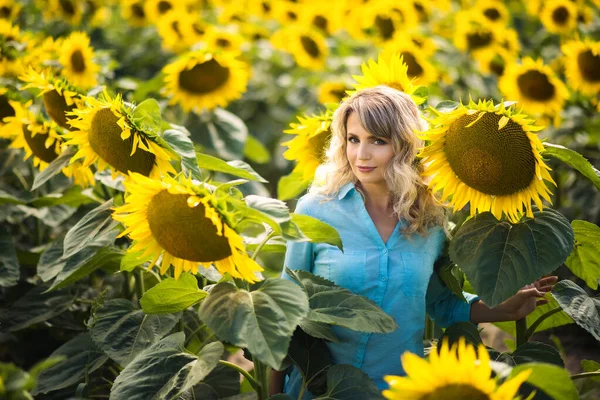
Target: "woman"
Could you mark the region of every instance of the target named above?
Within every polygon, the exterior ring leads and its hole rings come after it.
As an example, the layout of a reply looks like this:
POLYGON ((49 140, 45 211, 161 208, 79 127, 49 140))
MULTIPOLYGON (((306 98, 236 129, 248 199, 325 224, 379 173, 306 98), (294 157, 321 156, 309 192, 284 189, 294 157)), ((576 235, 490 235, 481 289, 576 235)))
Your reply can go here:
MULTIPOLYGON (((423 144, 413 132, 426 129, 416 104, 403 92, 384 86, 359 91, 341 104, 334 114, 332 125, 332 138, 327 153, 327 161, 318 172, 318 176, 309 193, 299 200, 295 213, 310 215, 327 223, 338 230, 343 241, 344 253, 332 245, 292 242, 288 244, 284 265, 293 270, 300 269, 310 271, 373 301, 396 320, 399 328, 390 334, 370 334, 334 327, 340 343, 327 343, 335 364, 350 364, 360 368, 371 377, 381 390, 387 387, 383 375, 404 375, 399 356, 406 351, 422 355, 425 312, 442 328, 463 320, 475 323, 521 319, 547 300, 536 300, 551 289, 557 277, 544 278, 526 287, 497 307, 490 309, 476 295, 464 293, 467 303, 454 295, 433 272, 434 263, 444 249, 446 237, 443 227, 445 214, 419 173, 421 166, 415 159, 418 150, 423 144)), ((301 383, 300 373, 294 369, 285 385, 285 392, 297 398, 301 383)), ((273 372, 270 392, 277 393, 283 389, 283 372, 273 372)))

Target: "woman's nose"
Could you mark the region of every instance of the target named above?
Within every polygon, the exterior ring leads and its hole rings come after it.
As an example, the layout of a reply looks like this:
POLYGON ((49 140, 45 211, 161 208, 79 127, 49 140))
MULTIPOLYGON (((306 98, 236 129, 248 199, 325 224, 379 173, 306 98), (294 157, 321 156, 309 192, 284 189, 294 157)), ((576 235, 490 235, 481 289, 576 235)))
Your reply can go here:
POLYGON ((370 155, 369 150, 367 146, 362 144, 359 146, 358 153, 358 159, 361 160, 366 160, 370 159, 370 155))

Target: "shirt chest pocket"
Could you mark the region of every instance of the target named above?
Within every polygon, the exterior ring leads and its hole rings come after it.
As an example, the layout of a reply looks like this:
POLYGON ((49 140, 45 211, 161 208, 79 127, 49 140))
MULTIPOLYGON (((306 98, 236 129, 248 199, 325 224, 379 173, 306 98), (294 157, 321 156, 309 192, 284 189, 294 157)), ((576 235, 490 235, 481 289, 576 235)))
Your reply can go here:
POLYGON ((327 249, 322 256, 315 259, 315 274, 321 275, 334 282, 335 284, 350 290, 355 293, 359 293, 365 285, 367 251, 353 251, 347 250, 343 253, 338 249, 327 249))
POLYGON ((433 263, 432 258, 428 254, 413 252, 403 252, 401 256, 402 260, 401 277, 402 281, 400 287, 403 293, 408 296, 425 296, 433 268, 433 263))

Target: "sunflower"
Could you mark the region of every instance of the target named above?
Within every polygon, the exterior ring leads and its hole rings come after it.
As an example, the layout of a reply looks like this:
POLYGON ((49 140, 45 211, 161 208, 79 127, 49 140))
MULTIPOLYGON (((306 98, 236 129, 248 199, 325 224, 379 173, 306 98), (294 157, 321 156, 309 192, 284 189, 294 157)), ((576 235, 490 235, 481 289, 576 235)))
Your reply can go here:
POLYGON ((347 92, 349 96, 357 91, 381 85, 385 85, 406 93, 412 97, 416 104, 422 104, 426 99, 414 94, 417 88, 408 76, 408 67, 400 53, 394 53, 390 52, 379 56, 377 62, 372 59, 361 65, 362 76, 356 75, 351 76, 358 82, 352 85, 355 90, 347 92))
POLYGON ((523 371, 513 378, 505 381, 499 385, 497 378, 492 377, 492 369, 490 365, 490 357, 484 345, 480 344, 477 349, 461 337, 458 342, 450 347, 445 339, 439 351, 432 351, 429 356, 429 360, 424 360, 419 356, 406 351, 401 358, 403 367, 406 372, 407 376, 384 376, 385 381, 389 384, 389 389, 382 392, 385 398, 395 400, 459 399, 504 400, 513 400, 519 388, 531 374, 531 370, 523 371))
POLYGON ((0 19, 4 19, 10 21, 15 21, 20 12, 22 6, 13 0, 0 0, 0 19))
POLYGON ((493 74, 499 77, 503 75, 507 65, 514 63, 516 58, 511 52, 500 46, 496 46, 489 51, 484 52, 474 58, 476 58, 479 64, 480 71, 485 74, 493 74))
POLYGON ((224 29, 211 26, 206 33, 205 40, 209 49, 215 49, 235 55, 240 55, 245 42, 243 37, 239 34, 224 29))
POLYGON ((340 27, 339 14, 335 8, 337 3, 333 1, 325 8, 320 4, 304 4, 298 9, 300 13, 298 17, 298 22, 302 25, 309 26, 326 36, 329 36, 336 32, 340 27))
POLYGON ((318 99, 321 104, 334 103, 340 103, 343 98, 346 97, 346 91, 351 89, 350 87, 344 83, 339 81, 327 81, 322 83, 319 87, 318 92, 318 99))
POLYGON ((550 192, 545 181, 555 184, 549 173, 550 168, 544 163, 540 154, 544 147, 535 132, 544 128, 533 125, 533 121, 502 104, 495 106, 492 101, 481 101, 476 104, 472 101, 466 106, 462 105, 452 112, 445 114, 438 113, 437 117, 431 122, 435 128, 423 133, 421 138, 431 143, 420 151, 425 167, 424 175, 432 177, 430 184, 434 192, 443 189, 442 202, 453 196, 449 203, 456 210, 460 210, 469 202, 471 215, 481 212, 490 211, 499 219, 505 214, 511 222, 518 222, 524 205, 528 217, 533 218, 531 201, 535 202, 539 209, 543 210, 542 198, 551 203, 550 192))
POLYGON ((568 90, 563 82, 557 78, 549 66, 544 65, 542 60, 535 61, 528 57, 523 59, 521 65, 514 63, 506 66, 503 77, 499 80, 499 89, 506 98, 519 101, 521 105, 528 113, 539 115, 544 113, 551 116, 559 115, 564 103, 569 96, 568 90))
POLYGON ((45 19, 50 20, 61 20, 72 25, 79 25, 83 15, 83 2, 76 0, 49 0, 47 1, 37 0, 39 10, 45 10, 44 15, 45 19))
POLYGON ((545 27, 549 32, 561 34, 569 34, 577 27, 578 13, 577 5, 569 0, 550 0, 544 3, 541 12, 540 18, 545 27))
POLYGON ((71 85, 69 82, 62 78, 55 77, 51 74, 46 75, 46 72, 37 72, 31 66, 29 71, 18 78, 27 83, 21 89, 35 88, 40 90, 39 96, 42 96, 47 114, 61 127, 66 129, 70 129, 68 121, 72 118, 66 114, 83 104, 82 103, 81 96, 81 90, 71 85))
POLYGON ((63 67, 61 74, 76 86, 86 89, 93 87, 97 84, 97 74, 100 69, 99 65, 93 61, 94 51, 90 44, 90 39, 85 32, 72 32, 64 41, 59 51, 60 53, 59 60, 63 67))
MULTIPOLYGON (((357 7, 353 12, 355 20, 358 22, 358 26, 367 37, 374 37, 377 42, 384 43, 390 41, 398 31, 405 29, 410 29, 415 27, 419 24, 419 19, 412 5, 408 3, 398 2, 391 0, 378 0, 368 4, 366 7, 357 7)), ((362 37, 357 32, 353 35, 358 38, 362 37)))
POLYGON ((160 269, 161 274, 166 274, 171 264, 174 266, 174 275, 176 280, 183 271, 196 274, 200 265, 206 268, 213 264, 221 274, 228 273, 233 277, 243 279, 252 283, 259 280, 255 273, 264 270, 261 266, 247 256, 243 239, 229 224, 224 216, 226 212, 218 208, 216 198, 204 187, 195 185, 185 177, 180 177, 179 181, 165 176, 162 181, 150 179, 136 173, 131 173, 125 184, 127 192, 124 205, 114 210, 113 218, 124 224, 126 228, 120 236, 128 235, 134 241, 128 252, 141 252, 140 260, 153 259, 148 268, 152 268, 161 256, 160 269))
POLYGON ((149 23, 144 6, 144 0, 122 0, 120 5, 121 9, 121 14, 122 18, 126 20, 130 25, 137 27, 143 27, 149 23))
POLYGON ((271 42, 275 48, 292 54, 296 62, 299 66, 313 70, 323 70, 325 67, 325 63, 329 53, 324 36, 315 30, 309 30, 302 28, 298 25, 291 26, 276 31, 272 37, 271 42))
POLYGON ((187 50, 189 47, 189 43, 186 39, 184 30, 182 28, 182 20, 187 20, 187 14, 185 10, 175 9, 165 13, 156 24, 158 32, 162 40, 162 47, 169 51, 177 53, 187 50))
POLYGON ((484 0, 482 1, 478 1, 475 6, 476 10, 490 23, 498 25, 505 26, 509 24, 510 20, 510 14, 506 6, 501 2, 494 0, 484 0))
POLYGON ((329 141, 331 137, 331 132, 330 127, 333 113, 329 110, 322 114, 303 117, 297 116, 299 123, 290 123, 290 129, 284 131, 284 133, 296 135, 294 138, 281 144, 289 147, 283 154, 285 159, 296 161, 297 164, 293 172, 301 174, 304 181, 309 181, 313 179, 317 168, 325 159, 325 152, 329 141))
POLYGON ((428 23, 432 15, 433 11, 436 6, 430 2, 425 1, 421 0, 411 0, 412 6, 414 10, 418 17, 418 21, 421 23, 428 23))
POLYGON ((143 3, 144 5, 144 12, 148 20, 154 23, 156 23, 168 13, 173 11, 178 10, 185 13, 186 9, 187 1, 163 0, 147 0, 143 3))
POLYGON ((199 15, 186 14, 184 15, 180 15, 180 18, 178 27, 184 39, 186 45, 190 48, 199 42, 205 41, 205 36, 211 25, 204 21, 199 15))
POLYGON ((581 92, 587 95, 594 96, 600 92, 600 42, 587 39, 583 41, 579 40, 569 41, 562 46, 562 50, 565 55, 566 71, 567 80, 572 88, 581 92))
POLYGON ((0 127, 4 126, 4 118, 9 117, 15 117, 15 109, 12 104, 11 99, 8 94, 8 88, 0 88, 0 127))
POLYGON ((83 158, 83 166, 87 167, 97 162, 99 171, 110 168, 113 176, 120 174, 127 175, 129 171, 158 178, 163 174, 176 172, 170 164, 171 157, 169 151, 158 144, 159 140, 156 135, 145 131, 136 124, 132 116, 133 108, 125 104, 119 94, 112 99, 106 90, 96 99, 90 96, 86 97, 86 105, 80 109, 75 109, 71 114, 77 117, 69 122, 73 130, 63 136, 68 140, 66 144, 78 146, 78 152, 72 157, 72 162, 83 158))
POLYGON ((21 74, 23 70, 23 63, 21 50, 23 39, 18 26, 14 26, 6 20, 0 18, 0 76, 9 77, 15 77, 21 74))
POLYGON ((492 25, 485 19, 471 11, 467 12, 458 13, 456 18, 457 22, 454 35, 454 43, 456 48, 464 52, 477 53, 485 51, 491 48, 497 43, 498 29, 496 26, 492 25))
POLYGON ((402 42, 395 42, 394 44, 387 47, 382 54, 389 59, 394 54, 399 54, 402 58, 403 62, 407 65, 407 76, 413 80, 414 84, 426 86, 436 81, 438 75, 436 69, 430 61, 424 56, 419 48, 410 42, 400 43, 402 42))
POLYGON ((86 12, 89 17, 90 25, 94 27, 101 27, 107 23, 111 15, 111 11, 105 0, 85 0, 86 12))
POLYGON ((165 75, 165 91, 171 98, 170 104, 179 103, 185 111, 211 109, 218 106, 224 107, 231 101, 239 98, 245 92, 249 76, 249 67, 244 63, 236 59, 233 55, 224 53, 212 53, 202 50, 184 54, 163 68, 165 75))
POLYGON ((273 16, 281 25, 285 25, 297 23, 299 21, 301 12, 301 8, 299 4, 290 2, 279 1, 273 4, 273 16))
POLYGON ((411 44, 418 49, 420 55, 425 58, 433 56, 437 50, 437 46, 434 40, 430 37, 424 34, 414 30, 409 31, 398 31, 392 40, 386 45, 384 49, 389 51, 395 48, 399 48, 411 44))

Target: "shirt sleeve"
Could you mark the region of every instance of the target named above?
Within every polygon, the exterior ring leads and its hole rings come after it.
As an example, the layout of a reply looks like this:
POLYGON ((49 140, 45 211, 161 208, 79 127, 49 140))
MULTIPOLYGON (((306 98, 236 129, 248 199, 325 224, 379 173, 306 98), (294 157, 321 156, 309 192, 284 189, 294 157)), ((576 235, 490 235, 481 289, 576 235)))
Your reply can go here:
POLYGON ((426 311, 430 318, 437 324, 445 328, 457 322, 466 322, 470 321, 470 314, 471 304, 479 299, 479 296, 466 292, 462 292, 467 302, 465 302, 457 296, 446 286, 443 283, 435 270, 431 276, 426 296, 426 311))
MULTIPOLYGON (((302 270, 312 272, 313 268, 314 254, 313 256, 314 244, 310 242, 298 242, 288 241, 287 246, 284 263, 284 267, 282 271, 281 277, 289 280, 293 280, 285 271, 286 266, 292 270, 302 270)), ((306 195, 299 199, 295 212, 297 214, 310 215, 308 195, 306 195)))

